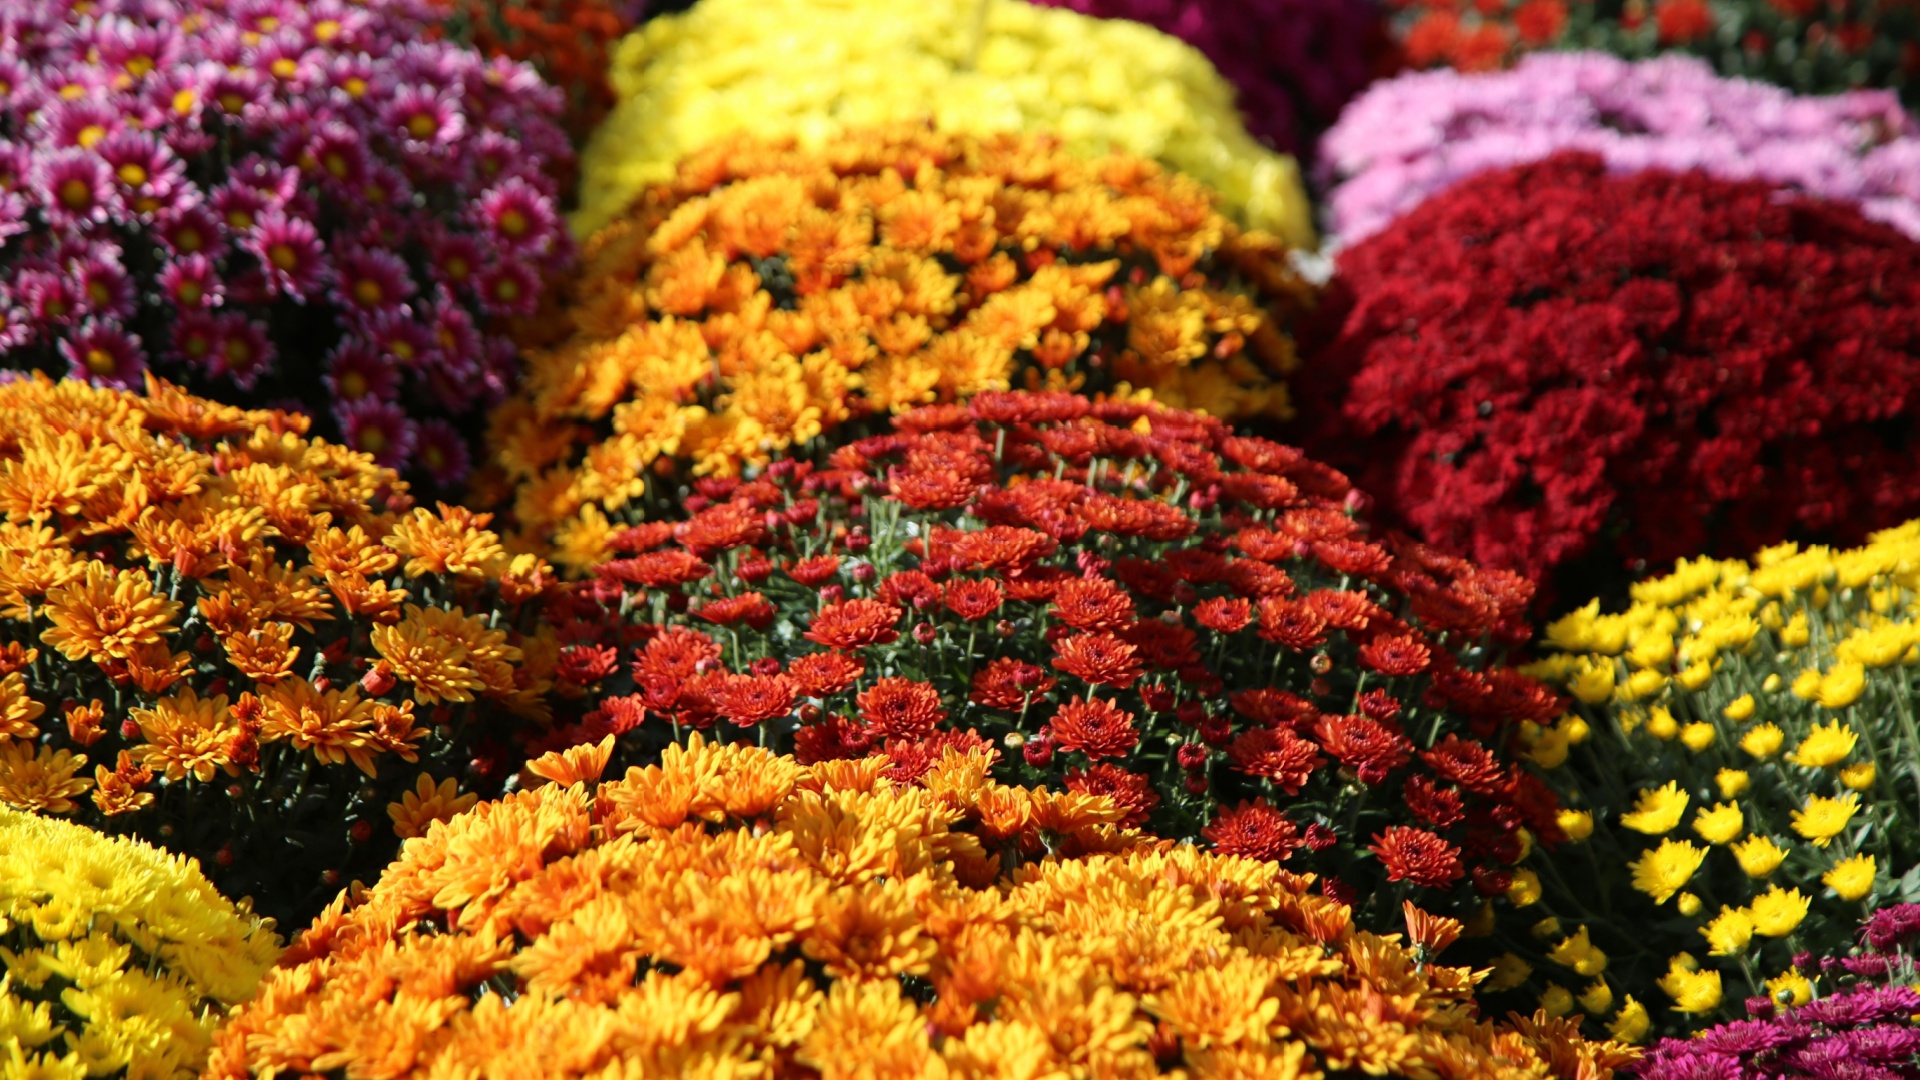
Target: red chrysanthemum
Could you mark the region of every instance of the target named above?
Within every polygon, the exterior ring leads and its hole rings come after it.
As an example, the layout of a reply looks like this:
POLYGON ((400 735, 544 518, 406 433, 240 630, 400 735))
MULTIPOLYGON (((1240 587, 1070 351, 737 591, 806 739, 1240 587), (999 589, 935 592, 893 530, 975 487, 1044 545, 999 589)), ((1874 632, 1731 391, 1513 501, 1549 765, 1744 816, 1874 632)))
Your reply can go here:
POLYGON ((796 581, 809 587, 817 587, 832 579, 839 572, 841 560, 838 556, 829 554, 812 557, 798 561, 787 568, 787 574, 796 581))
POLYGON ((1082 631, 1116 630, 1133 620, 1134 604, 1132 598, 1114 582, 1101 578, 1062 581, 1053 591, 1054 614, 1067 625, 1082 631))
POLYGON ((1131 828, 1143 825, 1161 800, 1148 777, 1111 764, 1099 763, 1082 770, 1070 770, 1065 776, 1065 784, 1068 790, 1083 794, 1107 796, 1128 813, 1121 823, 1131 828))
POLYGON ((1202 830, 1202 834, 1220 853, 1281 862, 1287 860, 1302 844, 1298 826, 1282 812, 1270 806, 1263 797, 1249 802, 1242 802, 1231 808, 1220 808, 1211 823, 1202 830))
POLYGON ((1461 793, 1451 788, 1442 787, 1426 776, 1414 776, 1408 778, 1403 790, 1408 809, 1420 820, 1436 828, 1449 828, 1464 819, 1464 807, 1461 793))
POLYGON ((1506 780, 1506 771, 1485 745, 1449 733, 1439 744, 1419 755, 1436 774, 1478 794, 1491 795, 1503 790, 1506 780))
POLYGON ((865 670, 865 664, 859 657, 839 652, 824 652, 805 655, 794 659, 788 666, 787 674, 804 694, 821 699, 840 692, 851 686, 865 670))
POLYGON ((595 569, 597 573, 621 581, 653 588, 663 588, 681 585, 704 578, 712 572, 712 566, 690 552, 682 550, 648 552, 632 558, 605 562, 595 569))
POLYGON ((1200 624, 1221 633, 1234 633, 1248 625, 1252 618, 1252 605, 1246 598, 1216 597, 1201 602, 1194 607, 1195 618, 1200 624))
POLYGON ((1081 752, 1091 759, 1126 756, 1139 743, 1139 734, 1133 723, 1133 714, 1101 699, 1090 700, 1074 697, 1061 706, 1051 722, 1053 736, 1060 749, 1081 752))
POLYGON ((1376 835, 1369 849, 1382 861, 1390 881, 1408 880, 1418 885, 1435 888, 1447 888, 1464 876, 1465 872, 1458 849, 1446 840, 1430 832, 1406 826, 1392 826, 1376 835))
POLYGON ((1096 685, 1109 685, 1119 689, 1130 688, 1145 671, 1136 650, 1131 644, 1110 633, 1093 633, 1065 637, 1053 643, 1057 654, 1052 665, 1057 669, 1096 685))
POLYGON ((702 661, 717 663, 720 657, 720 646, 705 633, 682 627, 673 627, 663 631, 646 643, 634 665, 635 676, 643 679, 651 676, 677 680, 691 677, 700 667, 702 661))
POLYGON ((1426 670, 1431 661, 1431 651, 1425 643, 1412 634, 1376 635, 1359 647, 1358 656, 1363 665, 1376 672, 1389 676, 1410 676, 1426 670))
POLYGON ((1370 785, 1382 783, 1390 772, 1411 760, 1413 745, 1400 733, 1364 716, 1349 715, 1321 717, 1315 728, 1315 733, 1325 750, 1344 764, 1353 768, 1361 781, 1370 785))
POLYGON ((806 639, 830 648, 851 649, 892 642, 898 639, 896 625, 903 614, 900 608, 877 600, 855 599, 827 605, 815 615, 808 631, 803 635, 806 639))
POLYGON ((770 625, 777 609, 758 592, 748 592, 734 597, 715 599, 691 611, 694 616, 706 621, 721 625, 745 624, 757 630, 764 630, 770 625))
POLYGON ((1308 602, 1280 597, 1268 597, 1261 600, 1259 606, 1259 636, 1296 651, 1303 651, 1317 647, 1325 642, 1328 624, 1325 618, 1308 602))
POLYGON ((991 579, 959 580, 948 582, 944 590, 944 603, 947 609, 963 620, 973 621, 985 618, 997 612, 1003 603, 1004 595, 998 583, 991 579))
POLYGON ((878 737, 917 739, 932 731, 947 715, 941 708, 938 690, 929 684, 901 677, 886 677, 878 680, 856 698, 861 718, 878 737))
POLYGON ((1297 795, 1323 761, 1318 744, 1296 734, 1290 727, 1252 729, 1237 736, 1228 747, 1228 756, 1238 770, 1247 774, 1266 778, 1288 795, 1297 795))
POLYGON ((750 727, 787 714, 792 710, 796 696, 796 687, 789 677, 777 674, 768 676, 758 675, 730 675, 714 692, 713 701, 720 715, 738 726, 750 727))

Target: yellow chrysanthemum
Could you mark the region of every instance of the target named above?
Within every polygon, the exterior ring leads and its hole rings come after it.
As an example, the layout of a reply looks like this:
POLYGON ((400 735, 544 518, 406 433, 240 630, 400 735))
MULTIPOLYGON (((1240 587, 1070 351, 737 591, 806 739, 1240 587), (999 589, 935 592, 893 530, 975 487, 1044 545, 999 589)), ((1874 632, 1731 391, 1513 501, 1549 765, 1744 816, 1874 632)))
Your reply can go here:
POLYGON ((1862 853, 1838 862, 1822 876, 1822 881, 1844 900, 1858 900, 1867 895, 1872 889, 1877 872, 1877 864, 1874 855, 1862 853))
POLYGON ((1755 932, 1770 937, 1781 937, 1792 932, 1803 921, 1809 910, 1811 900, 1796 889, 1784 889, 1777 885, 1751 901, 1747 910, 1755 932))
POLYGON ((1661 835, 1670 831, 1679 824, 1688 805, 1689 796, 1680 789, 1677 782, 1671 781, 1659 788, 1642 790, 1633 811, 1623 814, 1620 819, 1623 826, 1648 835, 1661 835))
POLYGON ((1701 970, 1690 955, 1683 953, 1674 958, 1667 973, 1658 981, 1661 987, 1673 1000, 1675 1010, 1692 1014, 1710 1013, 1719 1006, 1723 995, 1721 976, 1716 970, 1701 970))
POLYGON ((1850 793, 1838 798, 1815 796, 1809 798, 1803 808, 1792 812, 1792 826, 1795 832, 1820 847, 1826 846, 1845 829, 1859 808, 1859 795, 1850 793))
POLYGON ((1692 824, 1694 831, 1711 844, 1720 845, 1728 843, 1739 837, 1744 829, 1745 818, 1737 804, 1725 802, 1708 809, 1704 808, 1697 813, 1692 824))
POLYGON ((1858 740, 1858 734, 1843 722, 1836 720, 1829 723, 1815 726, 1786 759, 1794 764, 1812 768, 1825 768, 1839 764, 1852 752, 1858 740))
POLYGON ((1728 907, 1722 909, 1700 932, 1705 936, 1710 946, 1710 954, 1717 956, 1737 955, 1747 947, 1755 930, 1754 922, 1747 912, 1738 908, 1728 907))
POLYGON ((1741 748, 1756 759, 1765 760, 1778 753, 1784 741, 1784 732, 1776 725, 1770 722, 1760 724, 1745 733, 1740 741, 1741 748))
POLYGON ((1663 903, 1687 884, 1702 863, 1708 850, 1686 841, 1677 841, 1669 838, 1663 840, 1657 848, 1649 849, 1631 864, 1634 888, 1652 897, 1656 903, 1663 903))
POLYGON ((1731 849, 1744 872, 1751 878, 1764 878, 1772 874, 1785 859, 1788 852, 1767 836, 1755 834, 1733 845, 1731 849))

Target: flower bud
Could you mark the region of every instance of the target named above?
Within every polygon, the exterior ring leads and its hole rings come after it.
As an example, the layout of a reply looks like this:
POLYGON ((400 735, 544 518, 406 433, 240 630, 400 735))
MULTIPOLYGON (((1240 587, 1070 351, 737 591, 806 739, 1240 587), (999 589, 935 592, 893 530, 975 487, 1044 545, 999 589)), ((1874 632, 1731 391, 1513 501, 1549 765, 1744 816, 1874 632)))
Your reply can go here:
POLYGON ((1197 796, 1206 794, 1209 787, 1208 777, 1203 773, 1189 773, 1183 780, 1185 789, 1190 793, 1197 796))
POLYGON ((1051 764, 1054 756, 1054 747, 1050 737, 1043 735, 1037 735, 1024 743, 1023 756, 1028 764, 1036 768, 1045 768, 1051 764))
POLYGON ((937 636, 934 626, 930 623, 922 621, 913 627, 912 634, 915 641, 923 646, 932 644, 937 636))
POLYGON ((1183 743, 1177 751, 1177 758, 1180 765, 1186 770, 1197 770, 1205 767, 1209 757, 1209 751, 1203 744, 1183 743))

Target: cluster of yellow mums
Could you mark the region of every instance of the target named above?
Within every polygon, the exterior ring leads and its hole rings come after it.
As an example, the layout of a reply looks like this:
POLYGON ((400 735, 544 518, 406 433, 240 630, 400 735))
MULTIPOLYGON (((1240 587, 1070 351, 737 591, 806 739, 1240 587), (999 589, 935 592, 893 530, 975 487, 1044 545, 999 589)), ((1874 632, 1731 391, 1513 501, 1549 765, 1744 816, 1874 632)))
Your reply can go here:
POLYGON ((552 347, 529 350, 526 392, 496 413, 491 441, 505 480, 515 485, 514 517, 535 544, 556 538, 555 560, 580 570, 605 558, 604 539, 660 468, 684 462, 694 474, 732 474, 859 418, 1021 385, 1149 395, 1167 404, 1231 418, 1287 415, 1283 375, 1295 362, 1286 326, 1312 302, 1278 240, 1227 221, 1201 184, 1133 155, 1077 158, 1051 138, 1015 134, 963 136, 910 124, 847 133, 812 151, 787 140, 737 136, 686 157, 675 174, 590 238, 552 347))
POLYGON ((654 19, 619 43, 610 76, 620 102, 596 133, 583 156, 581 206, 572 224, 583 237, 618 217, 647 186, 671 180, 678 160, 716 137, 742 131, 765 135, 795 135, 815 147, 849 127, 932 119, 943 132, 1047 132, 1088 157, 1121 149, 1188 173, 1218 192, 1228 211, 1245 224, 1277 233, 1293 244, 1312 245, 1310 210, 1294 161, 1264 148, 1247 132, 1236 111, 1232 88, 1195 48, 1142 24, 1037 7, 1022 0, 987 0, 910 4, 875 0, 705 0, 687 13, 654 19))
POLYGON ((1683 561, 1673 574, 1635 586, 1629 610, 1605 616, 1592 604, 1548 626, 1544 644, 1557 651, 1532 669, 1563 687, 1578 703, 1576 714, 1534 734, 1531 753, 1557 783, 1578 836, 1595 848, 1591 881, 1577 858, 1556 860, 1544 888, 1545 909, 1623 934, 1621 944, 1648 957, 1634 978, 1657 983, 1676 1010, 1703 1015, 1754 993, 1805 1001, 1811 987, 1789 964, 1791 953, 1844 954, 1860 917, 1880 902, 1904 897, 1886 871, 1920 861, 1920 781, 1910 767, 1920 756, 1912 683, 1920 660, 1920 521, 1877 534, 1857 550, 1776 546, 1745 561, 1683 561), (1631 892, 1598 896, 1615 877, 1597 870, 1628 865, 1631 892))
POLYGON ((193 862, 134 841, 113 839, 79 826, 0 808, 0 1065, 0 1076, 54 1080, 120 1075, 169 1080, 195 1076, 229 1007, 250 998, 281 950, 271 924, 220 896, 193 862))
POLYGON ((430 827, 365 895, 327 911, 219 1038, 207 1075, 218 1080, 338 1071, 367 1076, 606 1076, 771 1077, 815 1069, 821 1077, 1147 1077, 1177 1067, 1190 1077, 1313 1077, 1332 1072, 1387 1076, 1602 1079, 1635 1056, 1629 1047, 1581 1040, 1572 1024, 1539 1016, 1498 1026, 1475 1019, 1473 972, 1431 962, 1462 928, 1408 906, 1408 939, 1354 930, 1346 907, 1304 891, 1307 882, 1268 863, 1208 854, 1118 829, 1122 812, 1105 798, 1006 787, 987 778, 988 757, 951 751, 918 788, 883 779, 883 758, 804 765, 754 747, 704 745, 697 735, 654 765, 599 784, 613 741, 546 756, 530 767, 546 783, 430 827))

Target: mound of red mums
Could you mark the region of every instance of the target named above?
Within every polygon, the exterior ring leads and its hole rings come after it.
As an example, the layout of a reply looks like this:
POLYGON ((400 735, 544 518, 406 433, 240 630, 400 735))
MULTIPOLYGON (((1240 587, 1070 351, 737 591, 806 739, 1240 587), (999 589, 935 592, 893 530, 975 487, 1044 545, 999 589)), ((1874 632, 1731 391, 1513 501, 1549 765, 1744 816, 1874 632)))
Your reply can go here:
POLYGON ((1339 256, 1343 322, 1298 385, 1309 448, 1356 473, 1358 483, 1425 540, 1488 566, 1518 570, 1544 583, 1563 567, 1657 569, 1686 554, 1747 552, 1784 540, 1846 542, 1920 513, 1920 244, 1842 204, 1792 196, 1761 184, 1655 171, 1610 177, 1598 157, 1572 154, 1479 176, 1431 199, 1393 225, 1339 256))
POLYGON ((605 703, 583 723, 555 731, 535 751, 618 736, 616 761, 639 762, 691 728, 796 753, 803 762, 886 754, 893 779, 914 782, 950 747, 993 749, 1002 780, 1113 795, 1137 825, 1322 874, 1328 889, 1389 926, 1411 889, 1426 907, 1471 912, 1480 896, 1504 893, 1531 834, 1546 844, 1559 839, 1554 798, 1516 759, 1523 728, 1559 715, 1553 692, 1497 662, 1503 644, 1523 639, 1530 586, 1515 574, 1483 570, 1412 541, 1370 535, 1347 478, 1284 445, 1244 436, 1201 414, 1052 393, 984 393, 965 406, 932 406, 893 418, 892 431, 841 447, 822 463, 781 461, 753 479, 704 479, 684 500, 686 519, 633 525, 611 538, 620 555, 567 594, 574 611, 559 619, 559 676, 605 703))

